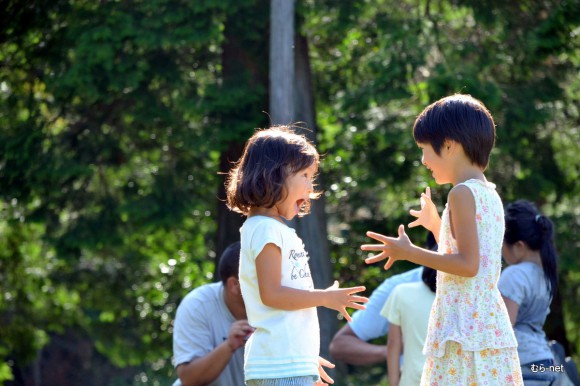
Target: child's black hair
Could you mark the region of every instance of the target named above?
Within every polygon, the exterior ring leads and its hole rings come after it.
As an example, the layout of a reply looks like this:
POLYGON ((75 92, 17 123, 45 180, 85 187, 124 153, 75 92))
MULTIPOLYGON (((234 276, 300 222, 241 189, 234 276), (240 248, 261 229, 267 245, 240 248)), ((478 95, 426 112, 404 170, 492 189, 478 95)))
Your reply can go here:
POLYGON ((505 217, 505 229, 504 242, 509 245, 512 245, 519 241, 524 242, 532 251, 539 251, 545 278, 552 299, 556 293, 558 284, 557 263, 558 258, 554 242, 554 227, 552 221, 547 217, 541 214, 534 204, 526 200, 518 200, 506 206, 505 217))
MULTIPOLYGON (((436 282, 437 272, 435 269, 425 266, 424 265, 422 275, 422 281, 429 287, 432 292, 436 292, 436 282)), ((432 251, 437 251, 438 245, 434 236, 433 232, 428 232, 426 239, 426 248, 432 251)))
POLYGON ((485 170, 489 163, 489 157, 495 142, 495 124, 492 116, 483 103, 469 95, 456 94, 441 99, 425 108, 416 120, 413 129, 414 140, 418 143, 429 143, 438 156, 446 140, 456 141, 462 145, 465 153, 473 163, 485 170))
POLYGON ((432 292, 436 292, 436 282, 437 272, 435 269, 425 266, 423 268, 422 277, 421 277, 423 282, 427 285, 432 292))

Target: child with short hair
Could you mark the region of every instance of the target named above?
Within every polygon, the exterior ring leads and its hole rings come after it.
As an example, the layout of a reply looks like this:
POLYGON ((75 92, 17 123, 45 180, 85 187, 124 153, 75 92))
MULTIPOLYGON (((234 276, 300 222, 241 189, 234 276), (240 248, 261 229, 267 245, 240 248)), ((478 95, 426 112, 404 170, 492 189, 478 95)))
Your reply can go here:
POLYGON ((495 139, 495 126, 492 116, 482 102, 468 95, 455 94, 441 99, 427 107, 416 119, 413 130, 414 138, 422 152, 422 162, 431 172, 437 184, 454 184, 448 195, 446 206, 441 219, 431 199, 429 187, 421 197, 421 209, 410 211, 417 219, 408 225, 412 227, 422 225, 437 236, 438 253, 414 246, 406 235, 403 224, 399 226, 397 239, 368 231, 368 236, 382 243, 377 245, 362 245, 361 249, 367 251, 381 251, 378 255, 365 259, 368 264, 388 258, 384 268, 389 269, 396 260, 406 260, 438 270, 436 296, 431 312, 427 337, 424 349, 426 360, 420 385, 523 385, 517 351, 517 344, 505 305, 497 286, 501 268, 501 250, 504 233, 503 205, 493 183, 487 181, 484 174, 495 139))
POLYGON ((314 384, 325 384, 319 379, 334 383, 321 366, 335 367, 319 356, 320 337, 316 306, 323 306, 339 311, 346 319, 351 320, 346 308, 364 309, 363 304, 369 299, 355 294, 364 290, 363 286, 348 288, 338 288, 338 283, 324 290, 314 289, 308 261, 309 257, 299 236, 284 221, 309 213, 310 200, 320 196, 314 189, 314 181, 318 168, 319 156, 315 148, 304 136, 297 134, 288 126, 279 126, 258 131, 247 141, 242 157, 228 175, 227 188, 227 203, 229 208, 248 216, 241 229, 240 283, 250 325, 256 328, 246 345, 244 368, 246 384, 250 386, 310 386, 314 384))

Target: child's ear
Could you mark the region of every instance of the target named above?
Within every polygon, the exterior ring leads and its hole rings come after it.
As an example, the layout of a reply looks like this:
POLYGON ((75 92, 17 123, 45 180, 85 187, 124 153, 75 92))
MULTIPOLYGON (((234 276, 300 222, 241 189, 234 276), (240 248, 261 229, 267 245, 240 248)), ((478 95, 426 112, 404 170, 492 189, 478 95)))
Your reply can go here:
POLYGON ((451 154, 455 152, 458 146, 460 146, 458 142, 453 140, 447 139, 446 139, 443 145, 443 149, 447 154, 451 154))
POLYGON ((527 245, 521 240, 518 240, 514 245, 515 248, 514 248, 517 252, 518 254, 522 254, 522 255, 526 253, 526 249, 528 249, 527 245))

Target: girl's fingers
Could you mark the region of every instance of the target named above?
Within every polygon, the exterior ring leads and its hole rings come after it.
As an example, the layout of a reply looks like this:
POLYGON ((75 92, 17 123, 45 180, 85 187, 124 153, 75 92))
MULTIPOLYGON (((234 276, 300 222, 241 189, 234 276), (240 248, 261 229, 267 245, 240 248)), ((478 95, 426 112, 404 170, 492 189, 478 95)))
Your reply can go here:
POLYGON ((381 254, 369 257, 365 259, 365 263, 368 264, 370 264, 381 261, 388 257, 386 253, 387 252, 382 252, 381 254))
MULTIPOLYGON (((397 238, 387 236, 369 231, 368 233, 367 231, 367 236, 387 245, 396 242, 397 238)), ((372 245, 374 244, 369 244, 372 245)))
POLYGON ((326 372, 322 367, 319 367, 319 374, 323 380, 333 385, 334 381, 326 372))
POLYGON ((366 251, 382 251, 385 249, 386 245, 384 244, 363 244, 365 245, 361 245, 361 250, 366 251))
POLYGON ((365 286, 358 286, 356 287, 350 287, 346 289, 348 293, 353 294, 351 293, 361 292, 367 289, 366 288, 365 286))
POLYGON ((369 231, 365 234, 369 237, 374 239, 378 241, 384 242, 390 239, 390 238, 384 235, 370 231, 369 231))
POLYGON ((350 316, 346 310, 345 308, 344 308, 340 310, 341 313, 348 322, 351 322, 352 320, 350 316))
POLYGON ((402 225, 399 225, 398 229, 398 233, 399 237, 400 238, 406 235, 404 225, 400 224, 402 225))
POLYGON ((319 356, 319 363, 322 367, 323 366, 330 368, 334 368, 336 366, 333 363, 327 360, 326 359, 319 356))
POLYGON ((360 302, 364 303, 368 302, 368 298, 360 296, 351 296, 350 299, 353 302, 360 302))

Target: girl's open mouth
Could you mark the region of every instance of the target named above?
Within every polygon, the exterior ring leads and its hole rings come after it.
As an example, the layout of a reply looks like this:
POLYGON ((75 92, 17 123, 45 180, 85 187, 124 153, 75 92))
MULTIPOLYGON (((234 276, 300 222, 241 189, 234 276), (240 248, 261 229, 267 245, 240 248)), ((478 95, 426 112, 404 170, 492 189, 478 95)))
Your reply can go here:
POLYGON ((306 202, 306 200, 302 199, 298 199, 300 200, 297 200, 296 204, 298 208, 299 209, 303 208, 302 207, 306 202))

